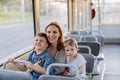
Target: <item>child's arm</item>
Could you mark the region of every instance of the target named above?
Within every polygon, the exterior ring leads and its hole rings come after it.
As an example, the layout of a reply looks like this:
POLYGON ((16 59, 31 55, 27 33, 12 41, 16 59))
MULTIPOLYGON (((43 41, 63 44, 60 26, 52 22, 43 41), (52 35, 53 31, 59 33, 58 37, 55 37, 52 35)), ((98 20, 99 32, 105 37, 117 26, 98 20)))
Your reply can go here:
POLYGON ((23 71, 24 71, 28 68, 26 68, 24 64, 23 66, 23 64, 14 62, 14 59, 13 58, 9 58, 8 61, 9 62, 14 63, 12 64, 16 65, 16 67, 23 71))
POLYGON ((34 64, 30 63, 32 62, 27 62, 26 64, 27 68, 29 68, 33 71, 37 72, 41 74, 45 74, 45 68, 41 67, 40 65, 41 61, 39 61, 34 64))
POLYGON ((79 74, 82 74, 84 71, 84 66, 82 64, 79 68, 79 74))
POLYGON ((45 68, 41 66, 40 65, 41 61, 39 61, 35 63, 34 66, 34 71, 35 71, 41 74, 45 74, 46 72, 45 68))

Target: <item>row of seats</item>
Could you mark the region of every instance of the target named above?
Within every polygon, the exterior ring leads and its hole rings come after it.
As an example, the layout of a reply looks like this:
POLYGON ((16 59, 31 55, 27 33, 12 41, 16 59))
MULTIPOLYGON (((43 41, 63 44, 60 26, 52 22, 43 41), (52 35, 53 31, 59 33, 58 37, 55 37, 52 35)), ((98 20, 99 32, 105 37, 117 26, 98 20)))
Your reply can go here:
MULTIPOLYGON (((46 71, 46 74, 41 76, 40 76, 38 80, 77 80, 75 79, 80 80, 78 79, 82 80, 85 80, 86 76, 85 75, 79 76, 79 72, 77 67, 73 65, 58 63, 54 63, 50 65, 49 65, 46 71), (76 75, 73 77, 67 77, 63 76, 51 75, 49 73, 50 69, 54 66, 69 67, 71 67, 75 69, 76 75)), ((4 65, 3 63, 3 68, 4 69, 0 70, 0 80, 32 80, 32 76, 31 76, 29 68, 26 72, 17 71, 7 70, 5 70, 5 69, 8 62, 7 61, 4 65)), ((25 61, 19 60, 15 60, 15 62, 22 63, 23 63, 24 65, 25 61)))
POLYGON ((86 71, 89 77, 89 80, 93 80, 92 79, 94 75, 99 75, 99 71, 98 66, 99 66, 99 62, 104 59, 104 55, 99 52, 101 52, 101 48, 104 44, 104 36, 101 32, 93 31, 94 32, 82 31, 83 32, 79 31, 69 31, 68 34, 65 35, 65 38, 72 38, 78 41, 78 43, 80 50, 77 51, 80 53, 84 53, 81 55, 83 55, 87 62, 86 71), (93 55, 93 57, 90 57, 90 55, 93 55), (90 58, 91 60, 88 59, 90 58))
POLYGON ((94 41, 92 42, 96 41, 94 42, 100 42, 101 46, 103 46, 104 42, 104 36, 101 31, 97 32, 99 31, 94 31, 90 32, 86 31, 69 31, 65 34, 65 38, 72 38, 78 41, 94 41))
POLYGON ((99 70, 97 66, 98 66, 100 61, 104 59, 104 57, 99 56, 100 54, 100 43, 98 42, 78 42, 78 43, 80 50, 79 48, 78 53, 82 54, 86 60, 87 62, 86 71, 87 75, 88 73, 89 79, 90 80, 94 77, 92 76, 99 75, 99 70), (85 47, 82 47, 83 46, 85 47), (92 56, 94 57, 91 57, 92 56))

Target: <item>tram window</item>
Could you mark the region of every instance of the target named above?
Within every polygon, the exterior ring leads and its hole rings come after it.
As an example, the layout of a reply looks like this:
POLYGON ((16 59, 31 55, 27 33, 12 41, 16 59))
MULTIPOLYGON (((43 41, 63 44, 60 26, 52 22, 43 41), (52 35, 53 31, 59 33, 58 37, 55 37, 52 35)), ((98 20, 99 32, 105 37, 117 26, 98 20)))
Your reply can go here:
POLYGON ((73 0, 75 1, 74 5, 75 3, 74 10, 74 15, 75 13, 74 18, 74 24, 75 28, 74 29, 79 31, 90 30, 90 23, 91 25, 90 21, 90 17, 89 13, 90 15, 89 11, 90 7, 89 9, 89 0, 73 0))
POLYGON ((44 29, 50 22, 57 21, 61 26, 63 30, 63 27, 66 32, 68 24, 68 19, 67 21, 68 17, 67 12, 67 0, 51 1, 53 0, 49 1, 51 0, 40 0, 40 5, 39 3, 40 7, 40 31, 44 31, 44 29))
POLYGON ((23 48, 27 47, 32 44, 33 39, 34 35, 33 24, 33 16, 32 11, 33 13, 32 6, 32 0, 0 0, 0 59, 2 59, 9 56, 23 48))
POLYGON ((120 13, 120 6, 119 8, 120 4, 120 1, 118 0, 111 0, 113 1, 106 0, 106 4, 104 6, 104 14, 101 15, 105 18, 102 20, 103 25, 104 24, 108 24, 107 25, 111 24, 115 25, 115 24, 119 25, 120 23, 120 15, 119 17, 120 13))
POLYGON ((92 25, 97 25, 97 24, 101 25, 98 23, 100 23, 104 25, 119 25, 120 23, 120 18, 119 13, 120 15, 120 9, 119 4, 120 6, 120 0, 107 0, 103 1, 105 0, 100 0, 100 12, 99 12, 98 8, 98 4, 97 0, 95 0, 91 1, 95 4, 93 6, 97 12, 96 11, 96 15, 95 19, 93 19, 92 25), (100 15, 100 22, 99 22, 98 21, 99 17, 99 13, 102 13, 100 15))

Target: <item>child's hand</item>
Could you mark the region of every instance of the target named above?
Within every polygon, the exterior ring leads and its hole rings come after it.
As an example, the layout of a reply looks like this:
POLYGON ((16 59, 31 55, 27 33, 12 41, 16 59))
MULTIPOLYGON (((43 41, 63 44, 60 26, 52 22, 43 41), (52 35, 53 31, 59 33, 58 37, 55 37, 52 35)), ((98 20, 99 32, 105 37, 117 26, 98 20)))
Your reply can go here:
POLYGON ((70 76, 70 73, 66 71, 64 72, 64 76, 70 76))
POLYGON ((40 66, 41 62, 41 60, 37 62, 33 65, 36 66, 40 66))
POLYGON ((8 62, 14 63, 14 58, 10 58, 9 57, 8 62))
POLYGON ((64 74, 64 76, 71 77, 75 76, 77 74, 73 72, 74 73, 71 73, 67 71, 65 71, 64 74))
POLYGON ((35 66, 30 62, 26 62, 25 64, 27 68, 31 69, 35 66))

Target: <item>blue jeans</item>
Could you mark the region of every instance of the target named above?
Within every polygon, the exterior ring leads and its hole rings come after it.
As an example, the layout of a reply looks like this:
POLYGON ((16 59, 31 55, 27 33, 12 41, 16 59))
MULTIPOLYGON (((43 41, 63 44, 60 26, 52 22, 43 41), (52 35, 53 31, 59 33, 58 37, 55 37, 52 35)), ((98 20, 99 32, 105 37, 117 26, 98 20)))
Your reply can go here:
POLYGON ((32 80, 38 80, 38 78, 34 77, 32 77, 32 80))

